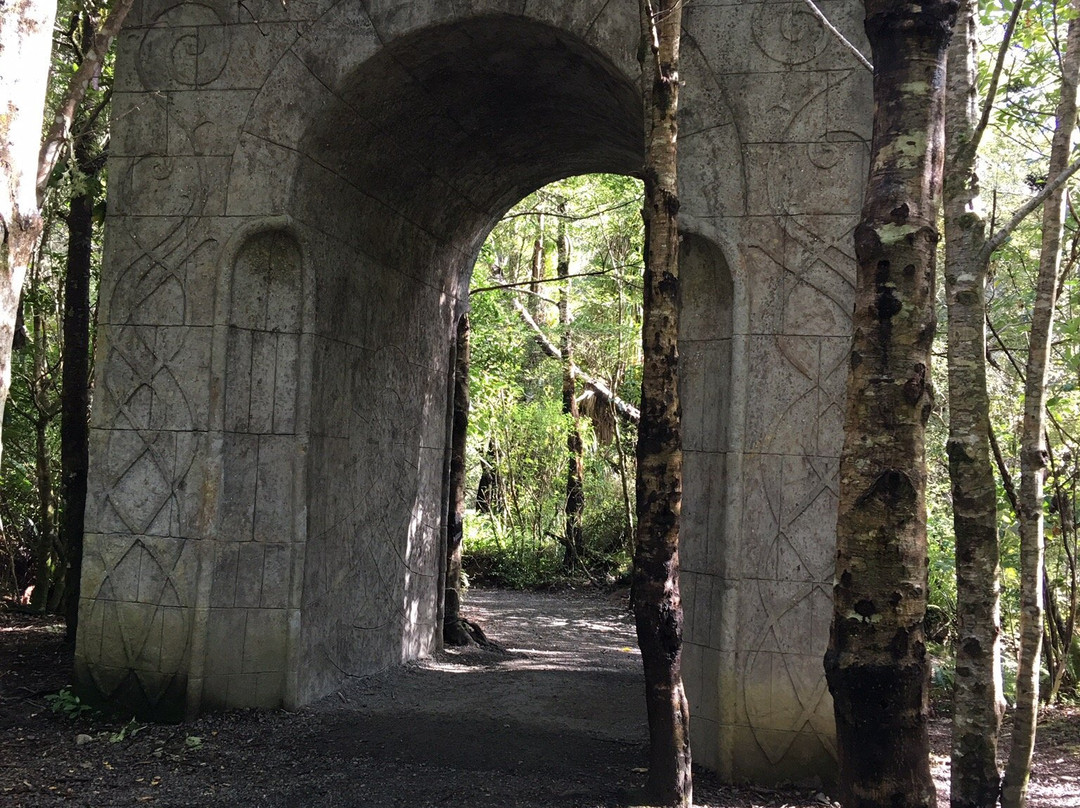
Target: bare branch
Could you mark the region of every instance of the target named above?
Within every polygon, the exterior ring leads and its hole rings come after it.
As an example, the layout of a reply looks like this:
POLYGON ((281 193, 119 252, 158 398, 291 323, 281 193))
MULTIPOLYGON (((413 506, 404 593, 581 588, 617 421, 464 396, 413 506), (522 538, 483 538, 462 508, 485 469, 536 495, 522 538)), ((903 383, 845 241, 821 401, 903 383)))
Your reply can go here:
POLYGON ((1018 497, 1014 481, 1009 471, 994 430, 990 425, 989 432, 989 440, 1005 493, 1015 515, 1019 513, 1018 497))
POLYGON ((986 316, 985 322, 996 341, 1016 373, 1021 383, 1025 383, 1025 373, 1014 356, 1012 351, 1005 343, 988 315, 986 316))
MULTIPOLYGON (((631 423, 637 424, 641 418, 638 408, 617 396, 604 381, 587 373, 575 364, 571 364, 572 377, 579 379, 597 394, 604 403, 610 402, 620 416, 631 423)), ((544 353, 551 358, 562 360, 563 355, 559 347, 549 339, 524 305, 516 299, 511 299, 514 309, 525 324, 533 331, 536 342, 544 353)))
POLYGON ((989 121, 1007 54, 1019 15, 1024 5, 1024 0, 1016 0, 1011 14, 1003 35, 1003 39, 998 51, 997 58, 990 79, 980 119, 974 130, 969 147, 973 152, 977 150, 989 121))
POLYGON ((586 220, 600 216, 606 213, 633 205, 641 206, 641 198, 637 198, 615 204, 605 208, 598 208, 592 212, 580 214, 571 214, 543 209, 532 209, 513 212, 505 214, 502 220, 539 215, 574 221, 586 220))
POLYGON ((1024 219, 1040 207, 1048 198, 1065 184, 1080 168, 1080 157, 1071 163, 1056 177, 1052 181, 1048 181, 1042 189, 1015 212, 1008 222, 988 239, 984 246, 980 260, 988 261, 993 252, 1004 244, 1024 219))
POLYGON ((873 65, 852 42, 845 37, 843 33, 838 30, 818 7, 813 0, 802 0, 818 21, 847 49, 851 52, 860 63, 868 70, 873 72, 873 65))
POLYGON ((36 185, 38 204, 42 203, 49 178, 58 159, 62 146, 68 137, 75 114, 91 83, 98 75, 113 40, 119 32, 125 18, 133 5, 135 0, 115 0, 112 10, 94 37, 79 66, 69 83, 65 96, 58 107, 53 121, 43 141, 39 155, 36 185))
POLYGON ((75 134, 76 139, 80 137, 86 133, 90 132, 94 124, 111 102, 113 93, 113 86, 110 84, 104 91, 98 104, 94 107, 81 124, 80 131, 75 134))
POLYGON ((532 280, 499 284, 469 290, 470 295, 489 291, 527 286, 544 283, 561 282, 567 278, 590 277, 610 274, 614 270, 610 269, 604 270, 572 274, 561 277, 532 280))

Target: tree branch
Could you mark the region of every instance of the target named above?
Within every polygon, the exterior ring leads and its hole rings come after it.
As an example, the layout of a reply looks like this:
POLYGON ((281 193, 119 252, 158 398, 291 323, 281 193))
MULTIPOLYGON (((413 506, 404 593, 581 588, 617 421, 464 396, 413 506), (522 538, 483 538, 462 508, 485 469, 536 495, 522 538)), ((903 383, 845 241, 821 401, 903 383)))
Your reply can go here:
POLYGON ((1016 0, 1009 20, 1006 26, 993 71, 992 71, 981 115, 972 135, 969 147, 973 153, 977 151, 982 137, 989 122, 1007 52, 1013 36, 1018 18, 1024 5, 1024 0, 1016 0))
POLYGON ((561 282, 566 278, 589 277, 609 274, 614 270, 610 269, 604 270, 572 274, 561 277, 549 278, 507 283, 487 286, 469 290, 469 294, 471 295, 483 292, 520 287, 553 282, 561 282))
MULTIPOLYGON (((614 394, 605 382, 587 373, 573 362, 570 369, 573 377, 579 379, 599 396, 602 402, 611 404, 622 419, 637 425, 641 417, 638 408, 614 394)), ((535 340, 545 354, 551 358, 562 360, 563 356, 559 347, 549 339, 523 304, 518 299, 511 299, 512 306, 522 320, 534 333, 535 340)))
POLYGON ((980 260, 988 261, 993 253, 1004 244, 1023 220, 1042 205, 1046 200, 1066 183, 1080 168, 1080 157, 1071 163, 1056 177, 1052 181, 1048 181, 1040 191, 1017 210, 1005 225, 986 241, 980 256, 980 260))
POLYGON ((836 38, 837 38, 844 47, 849 50, 866 69, 873 72, 873 65, 852 42, 845 37, 843 33, 838 30, 818 7, 813 0, 802 0, 818 21, 836 38))
POLYGON ((67 140, 75 114, 91 83, 100 72, 105 58, 113 40, 118 33, 135 0, 116 0, 108 16, 95 35, 80 64, 70 81, 65 95, 56 112, 52 123, 42 143, 39 155, 36 185, 38 204, 42 204, 49 178, 57 162, 63 143, 67 140))
POLYGON ((1025 375, 1023 370, 1014 356, 1011 350, 1005 343, 988 315, 985 320, 987 326, 1016 373, 1018 378, 1022 384, 1025 382, 1025 375))
POLYGON ((1019 505, 1017 493, 1014 482, 1008 469, 992 426, 989 426, 989 440, 1002 483, 1004 490, 1013 510, 1014 514, 1019 514, 1019 505))
POLYGON ((606 208, 600 208, 588 213, 574 214, 534 208, 505 214, 502 220, 538 215, 548 216, 554 218, 575 221, 586 220, 600 216, 606 213, 636 204, 640 206, 641 200, 637 198, 619 203, 606 208))
POLYGON ((101 114, 109 105, 112 99, 113 91, 113 86, 110 84, 103 92, 101 100, 91 111, 80 125, 79 131, 74 136, 78 138, 83 136, 90 132, 94 124, 101 114))

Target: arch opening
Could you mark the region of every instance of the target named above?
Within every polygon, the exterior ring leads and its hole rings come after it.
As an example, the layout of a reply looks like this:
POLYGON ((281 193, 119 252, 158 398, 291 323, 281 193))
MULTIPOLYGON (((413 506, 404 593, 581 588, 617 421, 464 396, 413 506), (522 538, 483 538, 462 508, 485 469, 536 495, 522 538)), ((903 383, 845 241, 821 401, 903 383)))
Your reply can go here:
POLYGON ((300 703, 330 690, 343 672, 362 673, 431 652, 438 642, 446 444, 448 360, 456 316, 467 306, 468 277, 483 239, 511 205, 548 181, 583 173, 635 174, 641 163, 641 108, 635 84, 589 44, 567 33, 523 18, 489 17, 435 27, 391 42, 342 83, 333 101, 308 128, 290 207, 309 249, 315 283, 306 547, 298 658, 304 660, 295 695, 300 703))

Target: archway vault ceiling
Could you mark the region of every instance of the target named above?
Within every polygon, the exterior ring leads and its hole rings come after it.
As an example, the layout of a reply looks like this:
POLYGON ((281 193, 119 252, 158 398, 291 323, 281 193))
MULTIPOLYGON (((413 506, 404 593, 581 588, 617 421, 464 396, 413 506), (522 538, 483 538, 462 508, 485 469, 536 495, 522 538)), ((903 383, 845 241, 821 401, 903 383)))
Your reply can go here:
MULTIPOLYGON (((340 102, 315 117, 300 150, 323 171, 331 172, 369 201, 367 215, 399 215, 414 221, 438 241, 471 241, 484 233, 510 205, 536 188, 561 177, 590 172, 638 173, 642 160, 641 104, 635 82, 621 73, 596 49, 571 35, 520 17, 489 17, 435 27, 402 37, 386 46, 343 81, 335 93, 340 102)), ((299 193, 310 193, 300 182, 299 193)))

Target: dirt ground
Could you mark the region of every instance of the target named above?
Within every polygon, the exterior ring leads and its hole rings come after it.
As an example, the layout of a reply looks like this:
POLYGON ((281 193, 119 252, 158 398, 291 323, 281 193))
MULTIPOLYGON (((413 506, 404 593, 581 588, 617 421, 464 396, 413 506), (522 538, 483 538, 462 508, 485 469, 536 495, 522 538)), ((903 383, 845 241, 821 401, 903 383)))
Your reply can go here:
MULTIPOLYGON (((631 620, 620 597, 596 592, 522 593, 471 591, 465 609, 507 653, 475 648, 445 652, 436 658, 349 682, 329 697, 296 713, 236 711, 177 726, 125 724, 90 714, 73 719, 51 711, 44 697, 68 683, 71 660, 57 622, 0 612, 0 805, 21 808, 44 806, 227 806, 238 808, 299 808, 424 806, 486 808, 583 808, 624 805, 623 790, 641 783, 646 733, 640 673, 631 620)), ((1049 711, 1041 731, 1031 808, 1077 808, 1080 804, 1080 710, 1049 711)), ((738 789, 721 785, 706 771, 695 771, 695 804, 712 808, 751 806, 803 807, 830 805, 825 795, 805 790, 738 789)), ((947 789, 947 723, 935 725, 936 772, 947 789)))

